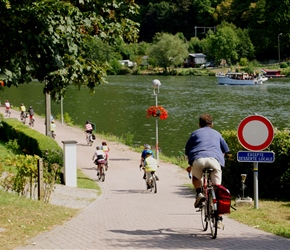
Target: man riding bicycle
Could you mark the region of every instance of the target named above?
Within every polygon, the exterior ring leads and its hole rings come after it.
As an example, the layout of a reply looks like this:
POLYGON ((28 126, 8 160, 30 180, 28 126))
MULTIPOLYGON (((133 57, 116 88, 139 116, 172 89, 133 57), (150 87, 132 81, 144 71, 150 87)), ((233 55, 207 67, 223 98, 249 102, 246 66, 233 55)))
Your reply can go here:
POLYGON ((218 131, 212 129, 213 125, 213 121, 212 117, 208 114, 202 114, 199 119, 199 129, 195 130, 191 135, 186 144, 185 149, 185 153, 188 157, 188 162, 191 167, 192 183, 196 191, 196 200, 194 205, 197 209, 201 203, 205 201, 205 196, 201 193, 202 183, 201 179, 203 174, 203 169, 209 167, 214 170, 211 174, 211 179, 214 185, 220 185, 222 178, 222 168, 225 164, 224 154, 229 152, 229 148, 227 144, 224 139, 218 131))

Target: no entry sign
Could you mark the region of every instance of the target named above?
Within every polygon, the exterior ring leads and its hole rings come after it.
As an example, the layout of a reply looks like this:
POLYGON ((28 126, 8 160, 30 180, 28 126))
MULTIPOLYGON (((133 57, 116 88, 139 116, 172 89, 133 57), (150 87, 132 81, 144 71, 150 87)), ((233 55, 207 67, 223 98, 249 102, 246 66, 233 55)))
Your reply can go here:
POLYGON ((267 148, 271 143, 273 139, 274 135, 274 130, 273 126, 270 121, 266 118, 260 115, 252 115, 247 117, 239 124, 238 131, 238 138, 242 146, 247 149, 251 151, 261 151, 267 148))

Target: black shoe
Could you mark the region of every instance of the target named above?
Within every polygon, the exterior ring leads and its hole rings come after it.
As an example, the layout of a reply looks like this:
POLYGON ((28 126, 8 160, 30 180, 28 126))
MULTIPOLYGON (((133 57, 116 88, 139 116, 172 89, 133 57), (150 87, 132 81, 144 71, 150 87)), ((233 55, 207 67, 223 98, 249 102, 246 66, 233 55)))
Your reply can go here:
POLYGON ((146 175, 144 173, 143 177, 144 181, 146 179, 146 175))
POLYGON ((147 190, 151 188, 150 185, 147 184, 147 190))
POLYGON ((159 181, 159 177, 155 175, 156 181, 159 181))

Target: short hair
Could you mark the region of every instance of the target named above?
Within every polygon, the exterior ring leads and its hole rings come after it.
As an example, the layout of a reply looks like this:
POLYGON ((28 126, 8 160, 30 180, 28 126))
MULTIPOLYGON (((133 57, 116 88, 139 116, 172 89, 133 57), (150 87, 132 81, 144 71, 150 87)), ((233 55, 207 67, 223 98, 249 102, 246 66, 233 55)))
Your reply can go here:
POLYGON ((200 127, 203 127, 210 126, 214 123, 213 122, 212 116, 206 113, 204 114, 202 114, 199 119, 199 123, 200 127))

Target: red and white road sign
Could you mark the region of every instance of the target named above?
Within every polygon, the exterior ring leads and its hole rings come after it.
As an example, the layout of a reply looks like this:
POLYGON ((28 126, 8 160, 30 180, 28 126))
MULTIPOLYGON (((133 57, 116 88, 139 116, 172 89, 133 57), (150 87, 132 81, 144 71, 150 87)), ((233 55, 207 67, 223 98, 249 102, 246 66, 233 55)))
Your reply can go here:
POLYGON ((270 121, 266 118, 260 115, 251 115, 242 120, 243 121, 239 124, 238 131, 238 138, 242 146, 247 149, 251 151, 261 151, 267 148, 271 143, 274 137, 274 128, 270 121))

